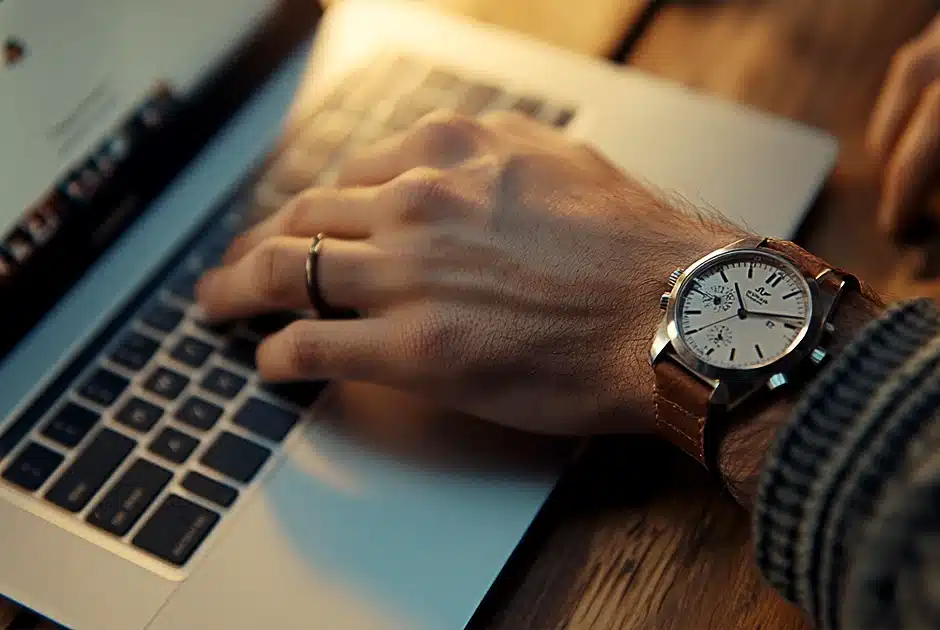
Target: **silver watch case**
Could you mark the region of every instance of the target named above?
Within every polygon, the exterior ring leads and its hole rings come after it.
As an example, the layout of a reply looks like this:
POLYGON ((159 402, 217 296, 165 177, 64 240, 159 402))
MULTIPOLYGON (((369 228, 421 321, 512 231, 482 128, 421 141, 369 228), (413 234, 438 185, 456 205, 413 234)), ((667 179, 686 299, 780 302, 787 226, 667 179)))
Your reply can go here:
POLYGON ((692 264, 679 275, 669 294, 664 316, 656 332, 650 351, 650 364, 654 365, 668 355, 697 378, 714 389, 711 399, 711 404, 732 405, 765 384, 772 389, 787 383, 788 377, 798 365, 809 359, 818 364, 827 355, 820 345, 839 292, 832 294, 822 288, 819 279, 832 271, 828 270, 816 277, 807 276, 789 259, 775 252, 760 247, 763 241, 759 239, 742 239, 724 248, 714 251, 692 264), (733 257, 749 251, 774 259, 780 264, 788 267, 805 280, 808 286, 811 300, 811 316, 792 343, 784 356, 753 368, 743 369, 720 368, 703 362, 694 355, 680 335, 676 318, 677 298, 689 280, 695 277, 702 268, 722 258, 733 257))

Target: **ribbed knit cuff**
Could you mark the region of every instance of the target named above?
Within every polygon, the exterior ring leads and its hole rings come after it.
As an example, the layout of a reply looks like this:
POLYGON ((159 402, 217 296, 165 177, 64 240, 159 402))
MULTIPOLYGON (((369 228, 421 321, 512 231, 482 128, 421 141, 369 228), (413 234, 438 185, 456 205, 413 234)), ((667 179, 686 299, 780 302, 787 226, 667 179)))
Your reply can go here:
MULTIPOLYGON (((876 393, 901 370, 902 366, 940 334, 940 309, 930 300, 916 300, 897 305, 864 328, 857 337, 810 386, 795 409, 790 422, 781 431, 770 451, 763 470, 755 510, 755 536, 757 562, 764 576, 781 594, 807 611, 821 628, 830 627, 835 614, 822 610, 822 590, 819 579, 832 574, 829 565, 823 567, 824 551, 819 543, 833 503, 832 488, 848 482, 846 469, 854 466, 845 463, 860 453, 861 444, 870 442, 876 430, 859 423, 874 423, 881 414, 873 406, 888 410, 898 403, 887 399, 876 401, 876 393)), ((869 479, 868 486, 881 486, 869 479)))

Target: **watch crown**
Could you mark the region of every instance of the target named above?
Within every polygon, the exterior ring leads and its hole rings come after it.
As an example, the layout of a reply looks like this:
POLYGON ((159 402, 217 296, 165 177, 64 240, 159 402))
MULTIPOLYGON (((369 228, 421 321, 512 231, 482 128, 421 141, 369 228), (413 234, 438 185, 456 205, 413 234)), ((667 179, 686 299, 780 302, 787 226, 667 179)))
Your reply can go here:
POLYGON ((669 277, 668 283, 670 288, 674 287, 680 277, 685 270, 681 268, 678 268, 672 272, 669 277))
POLYGON ((768 388, 772 391, 784 386, 789 382, 785 374, 778 373, 771 376, 767 383, 768 388))
POLYGON ((667 308, 671 295, 670 293, 662 293, 660 300, 660 310, 664 310, 667 308))

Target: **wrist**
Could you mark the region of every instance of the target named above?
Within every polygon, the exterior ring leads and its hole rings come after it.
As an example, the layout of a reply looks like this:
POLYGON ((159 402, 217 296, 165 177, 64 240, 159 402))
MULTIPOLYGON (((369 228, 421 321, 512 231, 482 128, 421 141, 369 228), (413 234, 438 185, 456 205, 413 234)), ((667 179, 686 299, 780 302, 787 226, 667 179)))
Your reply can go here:
MULTIPOLYGON (((749 509, 753 506, 764 461, 780 430, 788 422, 795 404, 809 383, 804 383, 803 387, 797 387, 758 409, 746 406, 731 415, 730 422, 718 446, 718 457, 719 473, 726 487, 738 503, 749 509)), ((884 313, 884 305, 866 286, 859 292, 851 291, 842 297, 832 320, 834 329, 825 346, 831 355, 838 355, 866 324, 884 313)))

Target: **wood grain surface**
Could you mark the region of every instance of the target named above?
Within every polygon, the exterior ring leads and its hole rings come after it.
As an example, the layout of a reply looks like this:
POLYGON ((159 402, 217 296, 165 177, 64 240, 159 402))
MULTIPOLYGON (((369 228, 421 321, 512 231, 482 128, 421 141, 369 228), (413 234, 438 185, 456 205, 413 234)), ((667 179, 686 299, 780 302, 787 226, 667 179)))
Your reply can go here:
MULTIPOLYGON (((748 516, 717 490, 717 485, 684 457, 659 444, 619 439, 596 442, 578 467, 570 473, 477 618, 475 628, 510 630, 565 628, 575 630, 807 630, 806 620, 760 581, 750 557, 748 516)), ((839 163, 801 238, 808 248, 869 280, 880 290, 896 295, 930 291, 934 286, 914 283, 919 255, 900 251, 875 233, 873 225, 878 177, 863 148, 864 130, 892 52, 921 29, 936 12, 932 0, 704 0, 700 2, 674 2, 662 10, 630 59, 636 66, 705 91, 828 129, 842 141, 839 163)), ((429 0, 476 18, 503 25, 581 52, 604 55, 611 51, 637 11, 640 0, 518 0, 429 0)), ((0 604, 0 629, 8 627, 15 608, 0 604)))

